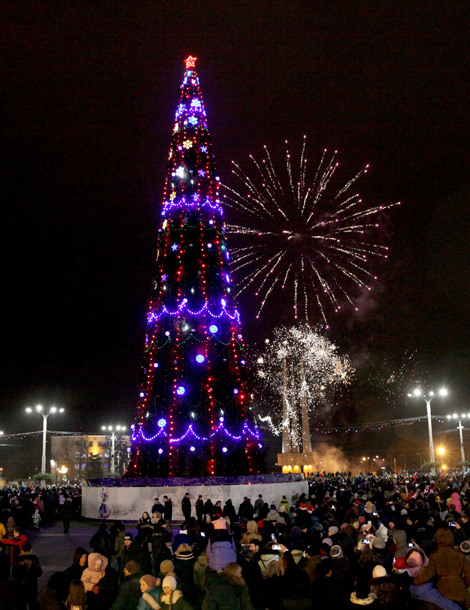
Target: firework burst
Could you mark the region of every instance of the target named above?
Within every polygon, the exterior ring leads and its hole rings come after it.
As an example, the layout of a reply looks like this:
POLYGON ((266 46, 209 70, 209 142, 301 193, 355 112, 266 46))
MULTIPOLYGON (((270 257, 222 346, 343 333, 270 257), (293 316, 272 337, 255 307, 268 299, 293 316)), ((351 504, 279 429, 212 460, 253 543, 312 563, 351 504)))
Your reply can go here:
POLYGON ((299 443, 302 430, 300 422, 302 410, 313 412, 316 407, 325 402, 328 393, 342 385, 349 384, 354 370, 348 357, 339 354, 336 346, 324 336, 304 322, 298 327, 282 327, 275 329, 273 341, 267 341, 266 346, 262 353, 257 354, 255 365, 260 383, 261 392, 268 390, 267 408, 265 414, 260 414, 260 420, 267 423, 274 434, 279 434, 284 430, 288 430, 294 445, 299 443))
POLYGON ((239 294, 250 288, 259 299, 258 318, 271 297, 277 295, 278 287, 292 294, 294 319, 319 320, 319 314, 327 326, 327 312, 331 307, 337 312, 345 301, 354 306, 353 300, 361 290, 370 290, 370 284, 377 279, 370 270, 372 259, 387 258, 387 248, 373 240, 379 226, 377 219, 381 212, 400 203, 368 207, 364 205, 358 193, 351 193, 356 181, 368 171, 368 165, 348 181, 335 188, 333 179, 338 167, 336 152, 330 156, 324 151, 312 179, 308 178, 306 151, 306 140, 304 136, 298 169, 294 171, 288 149, 286 149, 286 174, 281 178, 276 171, 269 150, 265 147, 265 158, 260 163, 250 155, 256 171, 256 178, 252 178, 235 162, 233 172, 244 186, 245 194, 225 185, 225 204, 234 209, 239 220, 227 225, 227 232, 238 235, 239 248, 232 249, 232 268, 239 278, 239 294))

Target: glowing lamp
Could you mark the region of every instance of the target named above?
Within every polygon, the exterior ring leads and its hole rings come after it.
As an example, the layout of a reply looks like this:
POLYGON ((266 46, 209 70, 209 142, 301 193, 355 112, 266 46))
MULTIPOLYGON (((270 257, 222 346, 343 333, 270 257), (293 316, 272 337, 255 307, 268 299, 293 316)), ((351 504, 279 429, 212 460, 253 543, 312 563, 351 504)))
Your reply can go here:
POLYGON ((177 394, 181 396, 185 394, 185 388, 183 386, 179 386, 177 389, 177 394))
POLYGON ((144 394, 146 393, 142 392, 138 395, 142 398, 146 395, 144 394))
POLYGON ((158 453, 160 456, 163 452, 163 449, 161 448, 158 449, 158 453))
POLYGON ((164 418, 162 418, 158 420, 158 427, 163 428, 165 427, 167 422, 166 421, 164 418))
POLYGON ((225 299, 221 299, 221 303, 222 307, 225 307, 226 305, 226 301, 225 299))
POLYGON ((205 361, 205 357, 201 354, 198 354, 196 357, 196 361, 199 363, 203 363, 205 361))
POLYGON ((154 363, 153 366, 154 368, 158 368, 159 364, 158 363, 154 363))
POLYGON ((190 451, 193 452, 195 451, 195 447, 194 446, 190 446, 190 451))
POLYGON ((218 327, 215 325, 211 325, 209 328, 210 332, 214 334, 218 331, 218 327))
POLYGON ((234 394, 238 394, 239 392, 239 390, 235 388, 233 391, 234 394))
POLYGON ((223 447, 222 450, 223 453, 227 453, 228 450, 227 447, 223 447))

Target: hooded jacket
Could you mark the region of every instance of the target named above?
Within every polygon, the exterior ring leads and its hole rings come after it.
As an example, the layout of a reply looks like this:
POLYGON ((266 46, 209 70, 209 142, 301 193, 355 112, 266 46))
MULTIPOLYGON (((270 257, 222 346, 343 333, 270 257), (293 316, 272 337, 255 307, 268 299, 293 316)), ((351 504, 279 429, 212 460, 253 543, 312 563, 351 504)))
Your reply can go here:
POLYGON ((93 586, 99 582, 104 577, 106 568, 109 560, 104 556, 98 553, 90 553, 88 557, 88 568, 85 569, 82 574, 81 579, 84 584, 85 592, 92 590, 93 586))
POLYGON ((445 597, 460 604, 464 604, 465 608, 470 608, 470 596, 466 588, 470 585, 470 567, 463 554, 459 553, 453 549, 454 543, 454 538, 452 532, 445 528, 439 528, 434 536, 438 546, 438 550, 431 554, 428 565, 422 567, 413 583, 417 586, 430 581, 437 575, 437 590, 445 597))

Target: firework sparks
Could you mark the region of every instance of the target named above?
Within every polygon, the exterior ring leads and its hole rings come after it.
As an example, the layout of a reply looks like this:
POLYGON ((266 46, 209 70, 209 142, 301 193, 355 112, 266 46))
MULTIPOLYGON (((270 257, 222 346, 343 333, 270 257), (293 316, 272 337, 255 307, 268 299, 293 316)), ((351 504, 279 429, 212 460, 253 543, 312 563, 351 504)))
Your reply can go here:
POLYGON ((370 270, 372 259, 387 258, 387 247, 376 243, 374 236, 379 226, 377 219, 381 212, 400 203, 368 207, 364 205, 358 193, 350 193, 356 181, 368 171, 368 165, 344 184, 335 188, 333 179, 338 167, 335 152, 329 159, 325 150, 317 167, 312 182, 308 180, 306 142, 304 137, 298 172, 293 171, 290 152, 286 149, 286 173, 284 183, 276 172, 269 150, 265 147, 265 158, 260 164, 254 157, 249 156, 256 168, 256 179, 252 179, 239 165, 233 162, 235 174, 247 191, 246 195, 225 185, 225 204, 233 209, 240 220, 227 226, 227 232, 238 235, 240 246, 232 250, 232 265, 234 273, 239 275, 239 294, 250 288, 259 299, 258 318, 271 297, 276 295, 278 287, 292 293, 294 318, 317 319, 319 313, 327 326, 327 309, 339 310, 344 300, 354 307, 353 299, 361 290, 368 289, 376 278, 370 270))
POLYGON ((298 327, 281 327, 275 330, 273 341, 267 342, 265 350, 257 356, 255 363, 262 390, 268 390, 270 396, 268 413, 259 416, 260 420, 268 424, 273 433, 278 435, 284 430, 288 430, 294 446, 300 443, 301 431, 299 420, 303 402, 310 413, 325 401, 328 392, 349 383, 354 370, 348 357, 339 355, 336 346, 305 322, 298 327))

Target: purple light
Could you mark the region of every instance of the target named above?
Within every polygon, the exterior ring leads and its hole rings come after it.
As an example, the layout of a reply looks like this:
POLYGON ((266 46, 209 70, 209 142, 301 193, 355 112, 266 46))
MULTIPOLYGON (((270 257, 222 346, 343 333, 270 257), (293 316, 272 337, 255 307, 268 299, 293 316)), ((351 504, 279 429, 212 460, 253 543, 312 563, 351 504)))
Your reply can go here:
POLYGON ((160 456, 163 452, 163 449, 161 448, 158 449, 158 453, 160 456))
POLYGON ((179 386, 177 389, 177 394, 181 396, 184 395, 186 390, 185 389, 183 386, 179 386))
POLYGON ((227 447, 223 447, 222 450, 223 453, 227 453, 228 450, 227 447))
POLYGON ((199 354, 196 357, 196 361, 199 363, 203 363, 205 361, 205 357, 203 355, 199 354))
POLYGON ((227 273, 226 275, 226 279, 227 283, 231 283, 229 282, 231 281, 229 276, 227 273))
POLYGON ((208 243, 207 246, 208 249, 211 249, 212 247, 212 243, 208 243))
POLYGON ((233 391, 234 394, 238 394, 239 392, 239 390, 235 388, 233 391))
POLYGON ((154 363, 153 366, 154 368, 158 368, 159 364, 158 363, 154 363))
POLYGON ((190 449, 191 452, 194 452, 196 450, 194 446, 191 446, 190 449))
MULTIPOLYGON (((218 314, 210 310, 209 309, 208 301, 197 311, 190 310, 187 304, 187 299, 183 299, 176 311, 169 311, 164 305, 160 313, 153 312, 147 313, 147 323, 150 324, 155 321, 157 321, 165 314, 176 316, 181 314, 185 310, 190 314, 196 316, 201 314, 206 310, 212 318, 221 318, 222 316, 226 316, 233 321, 240 322, 240 314, 235 308, 232 316, 224 306, 218 314)), ((169 337, 170 332, 166 330, 165 335, 169 337)))
POLYGON ((162 429, 163 428, 165 427, 167 422, 166 421, 164 418, 160 418, 158 421, 158 427, 162 429))
POLYGON ((258 445, 258 449, 259 447, 261 449, 263 446, 260 442, 258 445))
POLYGON ((218 327, 216 325, 212 325, 209 327, 209 331, 214 334, 215 333, 218 331, 218 327))
MULTIPOLYGON (((188 437, 192 437, 197 440, 202 442, 210 440, 218 434, 224 434, 232 440, 235 441, 239 441, 246 437, 246 438, 251 437, 257 440, 260 440, 260 433, 256 430, 251 429, 247 421, 244 422, 240 434, 233 434, 226 429, 224 425, 224 418, 220 416, 218 427, 209 435, 205 437, 199 435, 194 431, 192 422, 188 427, 184 433, 178 438, 169 438, 169 442, 178 444, 188 437)), ((138 431, 133 433, 132 438, 132 442, 136 442, 139 436, 145 441, 150 442, 161 436, 168 436, 161 427, 158 433, 157 433, 150 437, 146 437, 141 427, 139 427, 138 431)))
POLYGON ((139 396, 142 398, 146 395, 145 394, 144 392, 141 392, 139 396))

